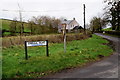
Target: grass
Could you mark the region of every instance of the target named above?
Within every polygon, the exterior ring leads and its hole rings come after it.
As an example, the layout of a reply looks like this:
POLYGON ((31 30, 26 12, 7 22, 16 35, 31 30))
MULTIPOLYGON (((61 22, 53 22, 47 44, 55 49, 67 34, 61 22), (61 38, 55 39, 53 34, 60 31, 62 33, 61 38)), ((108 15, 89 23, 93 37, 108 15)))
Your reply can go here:
POLYGON ((5 37, 6 36, 8 36, 12 33, 8 32, 4 32, 5 37))
POLYGON ((0 22, 2 22, 2 29, 9 30, 9 28, 11 21, 9 20, 0 19, 0 22))
MULTIPOLYGON (((10 28, 10 25, 12 21, 13 20, 1 19, 0 18, 0 22, 2 22, 2 29, 8 30, 9 32, 10 28)), ((30 32, 29 27, 28 29, 28 24, 26 23, 24 23, 24 31, 26 32, 30 32)), ((19 22, 18 21, 18 23, 19 23, 19 22)))
POLYGON ((102 29, 104 31, 112 31, 112 30, 111 26, 110 28, 102 29))
POLYGON ((3 61, 3 70, 2 77, 5 78, 34 78, 41 77, 50 73, 59 71, 60 70, 72 67, 81 66, 89 62, 94 61, 99 59, 98 55, 108 56, 114 51, 109 47, 107 45, 103 45, 103 43, 108 43, 108 41, 103 39, 102 38, 95 35, 92 35, 94 36, 90 38, 85 40, 76 40, 68 42, 67 43, 67 51, 65 54, 63 48, 63 43, 50 43, 49 46, 49 50, 50 56, 48 57, 46 57, 45 47, 40 47, 42 46, 36 47, 29 47, 28 50, 29 59, 27 60, 24 59, 24 46, 15 46, 8 48, 3 48, 3 53, 2 51, 3 58, 2 63, 3 61))

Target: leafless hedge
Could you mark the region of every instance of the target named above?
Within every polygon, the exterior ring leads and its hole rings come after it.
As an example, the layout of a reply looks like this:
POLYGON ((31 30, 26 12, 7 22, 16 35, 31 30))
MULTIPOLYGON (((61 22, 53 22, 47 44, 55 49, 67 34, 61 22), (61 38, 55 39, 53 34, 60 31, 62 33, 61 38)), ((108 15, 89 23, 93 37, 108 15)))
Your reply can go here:
MULTIPOLYGON (((56 34, 52 35, 53 34, 49 35, 42 35, 28 36, 23 36, 19 37, 21 36, 13 37, 6 37, 2 38, 2 47, 10 47, 16 45, 24 45, 24 42, 27 41, 40 41, 47 40, 51 43, 59 43, 63 42, 63 35, 62 34, 58 34, 54 35, 56 34)), ((80 40, 85 39, 89 37, 89 35, 79 34, 67 34, 67 41, 78 40, 80 40)))

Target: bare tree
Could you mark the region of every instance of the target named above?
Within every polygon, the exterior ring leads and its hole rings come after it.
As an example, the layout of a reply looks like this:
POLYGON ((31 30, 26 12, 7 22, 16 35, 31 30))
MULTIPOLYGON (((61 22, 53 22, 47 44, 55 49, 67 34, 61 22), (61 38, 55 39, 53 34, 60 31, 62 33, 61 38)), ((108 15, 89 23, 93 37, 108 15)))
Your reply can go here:
POLYGON ((21 8, 18 2, 19 11, 20 23, 19 28, 20 26, 20 34, 21 36, 24 31, 24 25, 22 17, 22 13, 21 8))
POLYGON ((106 20, 112 24, 112 30, 119 30, 120 28, 120 24, 119 26, 120 20, 119 21, 120 17, 119 14, 120 16, 120 1, 118 0, 104 0, 105 3, 107 3, 107 6, 103 9, 105 10, 104 17, 106 20))
POLYGON ((58 30, 58 26, 60 23, 60 19, 56 19, 55 17, 45 16, 37 16, 39 17, 34 17, 30 20, 28 21, 29 25, 28 25, 30 30, 32 31, 30 32, 35 32, 35 34, 39 34, 50 33, 56 33, 58 30))
POLYGON ((29 33, 34 34, 35 29, 34 26, 35 25, 34 21, 30 20, 28 20, 28 28, 29 28, 31 32, 29 33))
POLYGON ((14 18, 12 22, 10 24, 10 29, 9 29, 11 33, 11 35, 15 35, 16 33, 17 28, 17 24, 18 22, 16 18, 14 18))
POLYGON ((105 19, 100 18, 102 17, 96 17, 96 16, 92 18, 90 22, 90 26, 93 32, 96 31, 101 31, 103 26, 107 25, 106 24, 104 20, 105 19))

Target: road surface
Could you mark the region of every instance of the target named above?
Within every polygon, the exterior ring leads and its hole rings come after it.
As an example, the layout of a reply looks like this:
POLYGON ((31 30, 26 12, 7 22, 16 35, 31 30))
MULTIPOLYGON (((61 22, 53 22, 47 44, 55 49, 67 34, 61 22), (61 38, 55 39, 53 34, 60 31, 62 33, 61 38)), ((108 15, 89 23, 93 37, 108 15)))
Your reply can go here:
POLYGON ((85 78, 83 79, 88 78, 110 78, 108 79, 112 78, 111 80, 115 80, 113 78, 118 78, 118 68, 119 68, 120 71, 120 67, 118 67, 118 59, 118 55, 120 52, 120 38, 113 37, 100 34, 101 33, 94 33, 97 35, 102 36, 102 37, 107 39, 111 41, 113 41, 114 47, 115 45, 115 50, 114 54, 109 57, 106 58, 100 61, 93 63, 88 66, 86 66, 83 68, 77 68, 66 70, 64 70, 58 73, 53 74, 43 77, 44 78, 58 78, 62 80, 62 79, 69 78, 76 78, 82 80, 79 78, 85 78))

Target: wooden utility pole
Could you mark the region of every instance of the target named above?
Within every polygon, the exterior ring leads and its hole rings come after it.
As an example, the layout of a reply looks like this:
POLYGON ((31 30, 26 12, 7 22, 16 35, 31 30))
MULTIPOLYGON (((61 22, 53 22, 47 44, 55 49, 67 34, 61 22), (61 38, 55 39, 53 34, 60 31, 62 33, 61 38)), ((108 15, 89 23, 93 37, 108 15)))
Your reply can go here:
POLYGON ((85 7, 86 9, 85 4, 83 4, 84 8, 84 13, 83 11, 84 17, 84 33, 86 33, 85 30, 86 29, 85 26, 85 7))
POLYGON ((22 16, 21 9, 19 4, 18 2, 19 12, 20 22, 22 22, 22 16))
POLYGON ((24 31, 24 26, 22 20, 22 12, 19 4, 18 2, 19 11, 20 23, 21 23, 20 28, 20 36, 24 31))
POLYGON ((118 28, 117 30, 119 30, 120 28, 120 0, 117 5, 117 12, 118 22, 118 26, 117 24, 118 28))

